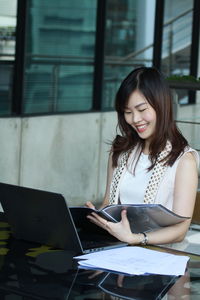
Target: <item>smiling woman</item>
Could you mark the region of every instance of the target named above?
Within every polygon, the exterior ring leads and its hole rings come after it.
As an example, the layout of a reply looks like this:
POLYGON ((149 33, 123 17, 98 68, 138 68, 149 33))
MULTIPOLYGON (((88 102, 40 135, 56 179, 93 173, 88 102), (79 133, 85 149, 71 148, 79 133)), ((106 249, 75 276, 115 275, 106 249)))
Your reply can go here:
MULTIPOLYGON (((197 169, 199 162, 199 158, 197 152, 190 147, 187 141, 179 131, 173 118, 171 91, 161 73, 154 68, 141 67, 132 71, 123 81, 116 95, 116 109, 118 116, 118 124, 121 131, 121 136, 117 135, 112 144, 108 166, 108 174, 106 191, 102 207, 109 204, 126 203, 154 203, 161 204, 175 213, 183 216, 192 217, 195 201, 198 180, 197 169)), ((190 220, 187 220, 182 223, 149 232, 144 232, 137 234, 131 231, 125 209, 121 216, 121 221, 117 223, 107 222, 105 228, 105 220, 94 213, 87 217, 93 222, 106 230, 111 234, 120 240, 132 244, 157 244, 176 243, 183 240, 190 224, 190 220)), ((88 206, 94 206, 90 203, 87 203, 88 206)))

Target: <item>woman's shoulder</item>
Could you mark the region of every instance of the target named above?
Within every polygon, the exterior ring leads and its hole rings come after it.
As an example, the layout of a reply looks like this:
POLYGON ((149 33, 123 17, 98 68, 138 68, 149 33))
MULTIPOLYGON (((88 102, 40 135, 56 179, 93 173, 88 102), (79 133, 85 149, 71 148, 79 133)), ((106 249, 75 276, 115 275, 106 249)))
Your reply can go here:
POLYGON ((187 146, 176 159, 172 166, 170 166, 167 168, 168 170, 167 174, 171 174, 170 177, 171 175, 176 173, 177 168, 184 170, 191 167, 194 168, 192 167, 198 168, 199 166, 200 161, 198 152, 192 148, 188 146, 187 146))
POLYGON ((181 157, 180 161, 180 164, 190 165, 193 164, 197 164, 197 160, 195 154, 191 151, 192 152, 188 152, 184 153, 185 154, 181 157))
POLYGON ((194 149, 188 146, 188 147, 185 148, 183 152, 179 157, 177 160, 177 162, 180 168, 182 167, 182 168, 186 167, 187 168, 191 166, 197 167, 198 169, 199 165, 199 156, 198 152, 194 149))
POLYGON ((182 160, 184 160, 184 161, 189 163, 196 162, 199 167, 199 153, 194 149, 188 146, 188 147, 185 148, 183 154, 182 160))

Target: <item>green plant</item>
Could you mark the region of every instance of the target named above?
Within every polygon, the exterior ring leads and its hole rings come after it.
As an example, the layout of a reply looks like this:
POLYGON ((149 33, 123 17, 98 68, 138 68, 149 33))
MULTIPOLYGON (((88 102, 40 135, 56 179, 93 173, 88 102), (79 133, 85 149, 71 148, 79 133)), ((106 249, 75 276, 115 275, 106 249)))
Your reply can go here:
POLYGON ((189 75, 172 75, 166 78, 166 79, 170 81, 171 80, 181 81, 196 82, 200 82, 200 77, 198 78, 193 77, 195 76, 189 75))

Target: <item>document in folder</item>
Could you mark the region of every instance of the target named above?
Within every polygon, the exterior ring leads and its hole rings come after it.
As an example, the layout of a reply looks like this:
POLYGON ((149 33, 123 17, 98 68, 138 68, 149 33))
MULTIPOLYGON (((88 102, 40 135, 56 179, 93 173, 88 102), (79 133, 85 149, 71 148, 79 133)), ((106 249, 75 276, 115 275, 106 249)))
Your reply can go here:
POLYGON ((181 222, 189 218, 188 217, 184 217, 176 214, 171 211, 163 206, 159 204, 121 204, 117 205, 110 205, 103 208, 99 210, 93 209, 86 207, 70 207, 70 211, 75 222, 84 223, 87 215, 93 212, 97 213, 102 217, 109 221, 115 222, 119 222, 121 219, 121 211, 126 208, 127 212, 127 216, 129 220, 132 232, 137 233, 142 232, 146 232, 161 228, 167 226, 173 225, 181 222))

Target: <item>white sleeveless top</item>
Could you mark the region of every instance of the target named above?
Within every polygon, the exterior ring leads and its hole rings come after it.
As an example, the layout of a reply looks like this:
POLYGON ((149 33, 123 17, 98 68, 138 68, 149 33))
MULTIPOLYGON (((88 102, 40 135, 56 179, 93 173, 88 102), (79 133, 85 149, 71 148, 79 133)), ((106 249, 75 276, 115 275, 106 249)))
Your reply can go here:
POLYGON ((152 174, 153 170, 149 171, 148 172, 148 168, 151 166, 151 162, 148 155, 141 153, 141 154, 136 166, 135 173, 134 171, 134 167, 132 163, 133 159, 133 153, 132 153, 129 158, 125 173, 120 183, 119 192, 120 202, 123 204, 134 204, 132 203, 138 204, 143 203, 145 194, 150 178, 152 174))
MULTIPOLYGON (((180 160, 185 154, 189 152, 193 154, 196 160, 198 167, 199 165, 199 156, 197 152, 193 149, 187 146, 183 154, 179 156, 175 162, 172 166, 168 166, 160 183, 153 203, 157 204, 161 204, 172 211, 173 205, 173 198, 175 183, 175 179, 177 167, 180 160)), ((135 196, 134 192, 135 193, 139 193, 139 197, 135 202, 140 203, 142 202, 138 202, 144 194, 148 183, 148 179, 144 177, 148 177, 151 175, 143 173, 143 177, 140 178, 138 183, 135 182, 133 186, 133 181, 129 180, 137 180, 137 178, 129 178, 134 175, 128 174, 127 176, 127 168, 125 167, 122 172, 116 186, 114 190, 114 197, 116 205, 120 199, 121 203, 126 203, 122 201, 126 201, 132 200, 135 196), (127 189, 127 177, 129 181, 130 185, 128 184, 129 193, 127 195, 125 189, 127 189), (120 194, 122 196, 122 200, 120 198, 120 194), (141 181, 145 181, 142 184, 141 181), (132 187, 133 191, 130 191, 132 187), (125 181, 123 181, 125 177, 125 181)), ((135 154, 135 152, 133 149, 133 158, 135 154)), ((129 163, 131 165, 131 158, 129 163)))

